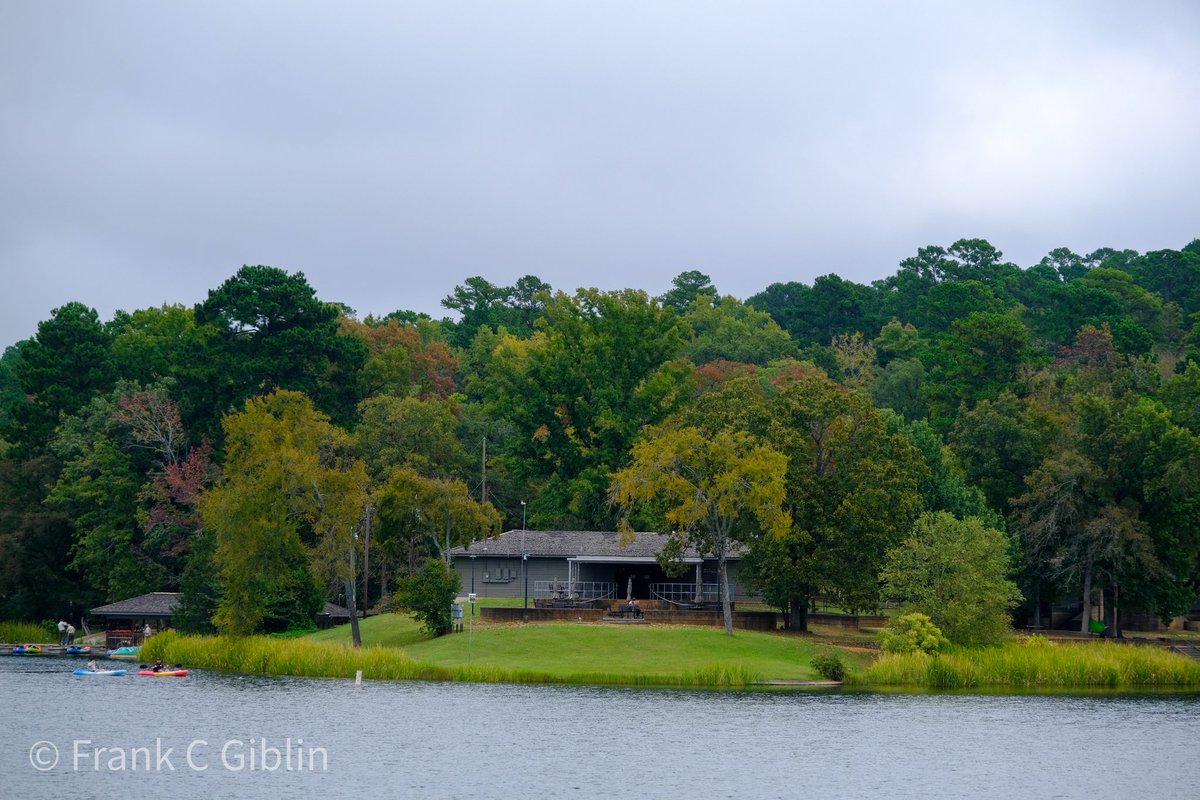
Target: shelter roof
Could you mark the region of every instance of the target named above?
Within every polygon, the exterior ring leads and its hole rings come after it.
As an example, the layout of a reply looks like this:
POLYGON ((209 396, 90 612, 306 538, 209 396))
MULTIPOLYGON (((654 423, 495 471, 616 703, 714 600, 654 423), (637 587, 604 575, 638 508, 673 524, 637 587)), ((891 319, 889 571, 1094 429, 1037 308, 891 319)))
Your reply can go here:
POLYGON ((323 607, 322 611, 318 612, 318 614, 336 618, 339 617, 344 617, 348 619, 350 616, 350 612, 348 608, 330 602, 326 602, 323 607))
POLYGON ((153 592, 91 609, 91 614, 110 617, 131 617, 170 616, 179 602, 179 594, 171 592, 153 592))

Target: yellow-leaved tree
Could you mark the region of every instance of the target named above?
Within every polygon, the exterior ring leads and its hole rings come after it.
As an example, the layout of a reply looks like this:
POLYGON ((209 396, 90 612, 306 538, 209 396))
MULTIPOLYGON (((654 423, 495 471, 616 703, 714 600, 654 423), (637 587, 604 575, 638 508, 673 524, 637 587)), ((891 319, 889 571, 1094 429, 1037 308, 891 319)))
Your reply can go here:
POLYGON ((301 392, 278 390, 268 395, 247 400, 243 411, 226 416, 223 423, 227 439, 224 479, 203 494, 200 504, 204 522, 216 535, 215 561, 224 586, 224 595, 212 619, 221 633, 245 636, 258 630, 310 624, 323 603, 327 592, 322 580, 340 584, 346 589, 356 645, 359 641, 353 593, 357 531, 368 503, 366 471, 361 462, 352 457, 348 435, 315 409, 308 397, 301 392))
POLYGON ((791 526, 790 516, 784 509, 787 458, 768 446, 758 444, 746 433, 724 429, 711 436, 691 426, 666 426, 652 429, 632 447, 630 465, 615 473, 610 491, 611 498, 627 515, 635 505, 653 506, 661 515, 670 546, 681 551, 687 545, 718 560, 723 619, 726 634, 733 633, 726 558, 737 542, 746 541, 756 533, 781 534, 791 526))

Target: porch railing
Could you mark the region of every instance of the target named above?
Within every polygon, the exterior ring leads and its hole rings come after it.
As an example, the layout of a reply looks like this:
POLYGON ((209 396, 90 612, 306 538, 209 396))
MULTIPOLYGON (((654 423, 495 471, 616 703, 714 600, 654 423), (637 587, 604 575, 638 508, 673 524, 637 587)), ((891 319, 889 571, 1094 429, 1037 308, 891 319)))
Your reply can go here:
POLYGON ((558 581, 535 581, 533 595, 535 599, 589 601, 607 599, 613 597, 615 592, 615 584, 611 582, 594 582, 576 581, 572 582, 558 581))
POLYGON ((655 583, 650 586, 651 595, 655 598, 677 605, 711 604, 720 602, 720 586, 716 583, 706 583, 698 585, 693 583, 655 583))

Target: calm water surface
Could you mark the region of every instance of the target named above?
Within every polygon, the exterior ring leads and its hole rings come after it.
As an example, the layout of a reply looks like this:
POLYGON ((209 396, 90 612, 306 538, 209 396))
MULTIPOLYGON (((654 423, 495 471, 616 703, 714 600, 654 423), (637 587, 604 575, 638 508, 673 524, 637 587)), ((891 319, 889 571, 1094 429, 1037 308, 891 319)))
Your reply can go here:
POLYGON ((0 798, 275 798, 360 795, 365 798, 866 798, 1200 798, 1200 695, 1094 696, 885 695, 843 692, 734 692, 382 682, 245 677, 198 671, 184 679, 74 677, 69 672, 83 662, 53 657, 4 657, 0 659, 0 798))

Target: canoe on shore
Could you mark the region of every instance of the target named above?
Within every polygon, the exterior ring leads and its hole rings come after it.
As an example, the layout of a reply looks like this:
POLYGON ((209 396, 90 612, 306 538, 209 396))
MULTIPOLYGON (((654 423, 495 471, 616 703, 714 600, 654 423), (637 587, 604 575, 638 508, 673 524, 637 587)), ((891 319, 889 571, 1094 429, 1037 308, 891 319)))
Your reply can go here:
POLYGON ((140 647, 122 647, 115 650, 110 650, 107 654, 109 658, 135 660, 140 650, 140 647))

